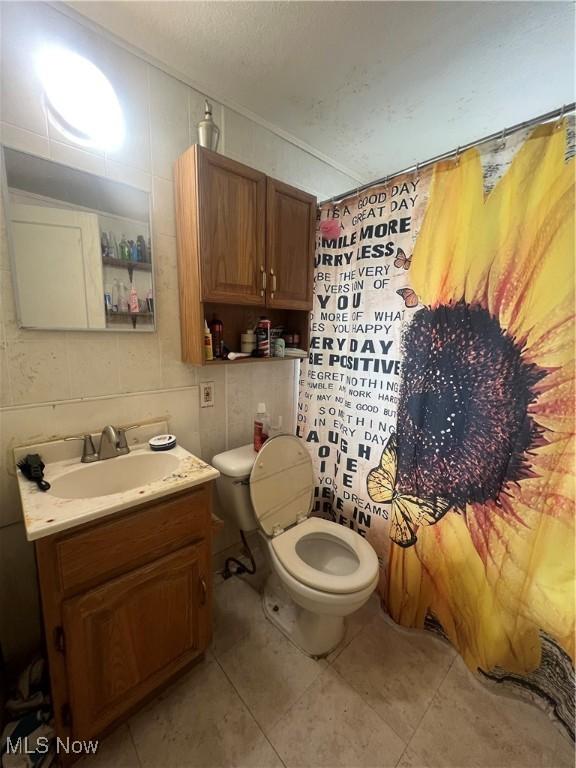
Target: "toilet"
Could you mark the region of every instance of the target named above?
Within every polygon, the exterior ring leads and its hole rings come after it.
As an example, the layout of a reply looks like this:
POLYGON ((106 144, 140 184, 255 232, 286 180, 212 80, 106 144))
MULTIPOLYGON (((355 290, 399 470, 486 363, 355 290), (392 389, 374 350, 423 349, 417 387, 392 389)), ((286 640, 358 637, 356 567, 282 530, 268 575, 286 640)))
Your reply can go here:
POLYGON ((220 471, 217 487, 223 516, 245 532, 259 529, 265 540, 272 573, 265 587, 263 601, 264 609, 270 620, 307 654, 316 657, 327 655, 341 642, 345 631, 345 618, 363 606, 374 590, 378 580, 378 561, 374 549, 357 533, 334 522, 309 516, 314 502, 314 476, 311 458, 299 438, 289 435, 278 435, 268 440, 259 453, 255 453, 251 444, 216 455, 211 464, 220 471))

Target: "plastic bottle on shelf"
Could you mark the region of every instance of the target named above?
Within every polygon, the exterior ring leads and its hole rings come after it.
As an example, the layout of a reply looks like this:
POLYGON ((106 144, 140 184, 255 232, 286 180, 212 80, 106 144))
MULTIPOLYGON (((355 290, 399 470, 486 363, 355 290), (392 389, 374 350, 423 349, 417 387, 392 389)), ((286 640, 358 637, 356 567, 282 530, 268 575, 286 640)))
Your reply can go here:
POLYGON ((137 291, 135 285, 132 283, 129 296, 129 311, 132 313, 139 313, 139 301, 137 291))
POLYGON ((113 312, 119 312, 119 283, 117 279, 114 279, 112 285, 112 308, 111 308, 113 312))
POLYGON ((269 418, 266 409, 265 403, 261 402, 258 405, 254 420, 253 443, 254 451, 258 453, 269 436, 269 418))
POLYGON ((126 286, 124 282, 121 282, 119 288, 118 311, 121 312, 128 312, 129 307, 128 296, 128 292, 126 286))
POLYGON ((224 342, 223 337, 223 322, 217 318, 215 313, 209 327, 212 338, 212 345, 214 358, 219 359, 223 358, 223 346, 224 342))
POLYGON ((111 255, 110 241, 108 235, 107 231, 101 231, 101 252, 103 257, 110 257, 111 255))
POLYGON ((241 353, 250 355, 254 354, 256 347, 256 337, 254 332, 252 329, 248 329, 245 333, 241 334, 241 353))
POLYGON ((206 320, 205 319, 204 332, 204 345, 205 361, 212 361, 214 357, 213 353, 212 340, 212 336, 206 320))
POLYGON ((138 259, 140 262, 147 263, 148 261, 148 251, 144 237, 138 234, 136 244, 137 242, 138 259))
POLYGON ((110 284, 106 284, 104 291, 104 297, 105 309, 106 313, 112 312, 112 295, 113 293, 110 284))
POLYGON ((110 256, 114 258, 118 259, 120 258, 120 254, 118 242, 114 233, 114 232, 110 231, 109 236, 110 252, 110 256))
POLYGON ((124 260, 130 261, 130 247, 128 241, 123 233, 119 246, 120 258, 124 260))

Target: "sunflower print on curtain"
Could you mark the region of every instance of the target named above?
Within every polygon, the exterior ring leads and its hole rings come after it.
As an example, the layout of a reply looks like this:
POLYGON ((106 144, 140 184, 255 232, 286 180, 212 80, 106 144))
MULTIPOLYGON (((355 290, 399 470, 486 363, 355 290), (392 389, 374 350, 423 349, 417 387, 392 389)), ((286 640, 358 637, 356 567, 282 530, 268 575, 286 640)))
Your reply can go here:
POLYGON ((554 647, 565 661, 574 658, 574 159, 566 161, 566 121, 536 127, 519 148, 506 172, 486 195, 480 152, 475 148, 463 154, 457 163, 440 163, 434 168, 426 211, 411 258, 410 286, 421 302, 402 336, 403 363, 396 430, 367 478, 367 490, 373 502, 391 504, 389 535, 392 541, 379 588, 387 611, 401 625, 421 628, 431 618, 438 623, 471 669, 518 681, 537 672, 554 647))

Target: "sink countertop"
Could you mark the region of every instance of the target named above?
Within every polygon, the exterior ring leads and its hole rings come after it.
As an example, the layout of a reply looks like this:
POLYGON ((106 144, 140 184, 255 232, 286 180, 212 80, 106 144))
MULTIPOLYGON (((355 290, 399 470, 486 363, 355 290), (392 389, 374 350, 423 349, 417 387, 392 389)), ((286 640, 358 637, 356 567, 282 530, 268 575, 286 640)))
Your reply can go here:
MULTIPOLYGON (((18 482, 27 539, 33 541, 110 515, 115 512, 128 509, 146 502, 158 499, 216 479, 220 475, 217 470, 178 445, 165 453, 180 459, 177 468, 166 477, 132 489, 104 496, 68 499, 55 496, 49 492, 42 492, 18 470, 18 482)), ((83 465, 77 457, 45 464, 44 478, 51 483, 57 478, 83 467, 94 466, 89 464, 83 465)), ((137 453, 154 453, 145 445, 131 446, 130 454, 106 460, 104 464, 121 462, 137 453)))

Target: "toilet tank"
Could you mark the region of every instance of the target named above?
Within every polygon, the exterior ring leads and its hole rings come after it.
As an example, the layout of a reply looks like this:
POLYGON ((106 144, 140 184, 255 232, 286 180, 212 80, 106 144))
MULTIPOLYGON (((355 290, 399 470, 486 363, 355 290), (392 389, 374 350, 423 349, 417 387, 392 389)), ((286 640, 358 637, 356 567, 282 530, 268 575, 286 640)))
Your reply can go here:
POLYGON ((256 530, 258 525, 251 503, 249 482, 250 476, 257 454, 253 449, 253 444, 248 444, 232 450, 220 453, 213 457, 211 464, 221 473, 216 482, 217 493, 220 504, 219 512, 224 520, 232 523, 245 532, 256 530))

